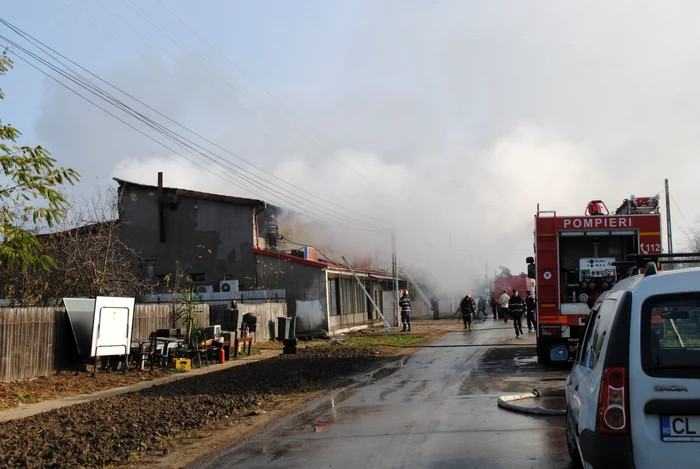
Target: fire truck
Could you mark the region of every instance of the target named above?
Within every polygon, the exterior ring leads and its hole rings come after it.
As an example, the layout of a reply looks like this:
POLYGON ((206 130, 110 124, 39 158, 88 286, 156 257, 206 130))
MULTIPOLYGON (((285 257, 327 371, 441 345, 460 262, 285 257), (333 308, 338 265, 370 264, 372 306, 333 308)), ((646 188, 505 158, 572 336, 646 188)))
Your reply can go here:
POLYGON ((527 291, 533 291, 532 280, 524 274, 515 276, 511 275, 504 276, 500 276, 496 278, 492 287, 493 290, 492 295, 497 304, 500 302, 500 297, 504 291, 509 295, 511 295, 513 289, 517 289, 522 297, 525 298, 527 291))
POLYGON ((535 219, 534 244, 535 257, 527 257, 528 277, 535 280, 535 293, 537 304, 537 349, 538 361, 542 363, 566 360, 573 354, 582 337, 588 315, 599 296, 612 288, 625 272, 626 258, 636 255, 661 255, 661 216, 659 208, 660 196, 650 197, 629 197, 611 214, 603 201, 594 200, 587 205, 583 216, 560 216, 554 211, 541 211, 538 203, 535 219))

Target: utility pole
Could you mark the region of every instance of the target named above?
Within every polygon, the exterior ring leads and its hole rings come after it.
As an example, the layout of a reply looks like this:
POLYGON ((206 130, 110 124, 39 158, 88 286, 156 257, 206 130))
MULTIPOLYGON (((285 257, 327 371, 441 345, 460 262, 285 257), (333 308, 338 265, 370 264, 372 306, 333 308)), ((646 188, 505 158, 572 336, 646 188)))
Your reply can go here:
MULTIPOLYGON (((667 229, 667 241, 668 253, 671 254, 673 253, 672 238, 671 217, 670 208, 670 197, 669 184, 668 179, 665 179, 665 189, 666 207, 667 229)), ((670 268, 673 269, 673 264, 670 264, 670 268)))
POLYGON ((394 323, 398 325, 399 311, 399 288, 398 275, 397 260, 396 239, 396 235, 395 230, 392 230, 391 238, 392 244, 392 270, 394 293, 394 323))

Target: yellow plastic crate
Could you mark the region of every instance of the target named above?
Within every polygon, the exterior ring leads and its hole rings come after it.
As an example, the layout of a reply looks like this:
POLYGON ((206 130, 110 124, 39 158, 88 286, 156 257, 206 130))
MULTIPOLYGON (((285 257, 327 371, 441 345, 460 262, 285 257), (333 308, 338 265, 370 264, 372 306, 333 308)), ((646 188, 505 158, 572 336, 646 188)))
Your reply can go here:
POLYGON ((175 358, 172 361, 172 365, 174 369, 181 371, 190 371, 191 369, 191 360, 189 359, 175 358))

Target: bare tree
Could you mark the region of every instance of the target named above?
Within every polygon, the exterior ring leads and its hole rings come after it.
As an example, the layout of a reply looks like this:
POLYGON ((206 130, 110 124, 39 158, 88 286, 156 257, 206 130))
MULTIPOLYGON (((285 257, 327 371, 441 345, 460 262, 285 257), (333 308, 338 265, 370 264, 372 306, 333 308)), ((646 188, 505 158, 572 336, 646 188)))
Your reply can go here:
MULTIPOLYGON (((696 226, 693 230, 685 233, 686 241, 684 247, 684 251, 688 253, 700 253, 700 226, 696 226)), ((697 257, 692 260, 690 260, 686 263, 680 264, 680 266, 685 268, 694 267, 700 267, 700 263, 696 262, 697 261, 697 257)))
POLYGON ((49 304, 58 301, 63 297, 82 296, 92 297, 106 295, 131 296, 151 291, 154 285, 141 276, 142 256, 120 239, 117 212, 118 202, 116 190, 109 188, 95 193, 90 199, 74 203, 56 232, 37 236, 47 254, 54 260, 55 266, 47 271, 7 270, 1 273, 3 283, 4 295, 22 305, 49 304))

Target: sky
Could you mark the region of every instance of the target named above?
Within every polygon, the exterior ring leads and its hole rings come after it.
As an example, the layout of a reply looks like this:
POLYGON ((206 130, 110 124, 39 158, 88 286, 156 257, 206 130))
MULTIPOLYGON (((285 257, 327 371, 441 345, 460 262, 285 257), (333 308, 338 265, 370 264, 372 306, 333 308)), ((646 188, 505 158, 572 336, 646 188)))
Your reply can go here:
MULTIPOLYGON (((19 60, 8 75, 0 79, 6 98, 0 105, 0 117, 23 131, 23 143, 44 145, 62 165, 77 169, 84 177, 73 193, 86 197, 115 177, 155 185, 158 171, 164 171, 165 185, 262 199, 328 222, 318 235, 347 246, 347 252, 389 252, 391 228, 397 230, 398 261, 448 291, 470 291, 485 274, 503 265, 516 273, 525 270, 525 257, 532 255, 533 217, 537 207, 568 215, 582 215, 588 201, 602 198, 611 209, 630 196, 662 195, 665 177, 671 182, 674 249, 680 250, 700 216, 698 175, 700 142, 700 3, 689 1, 643 2, 629 0, 580 2, 499 0, 484 2, 460 0, 247 1, 113 0, 25 0, 4 4, 1 17, 168 117, 172 122, 124 97, 133 106, 217 154, 213 163, 172 144, 131 118, 125 120, 171 148, 166 148, 103 112, 19 60), (172 121, 208 139, 203 142, 172 121)), ((0 25, 1 35, 19 42, 17 35, 0 25)))

